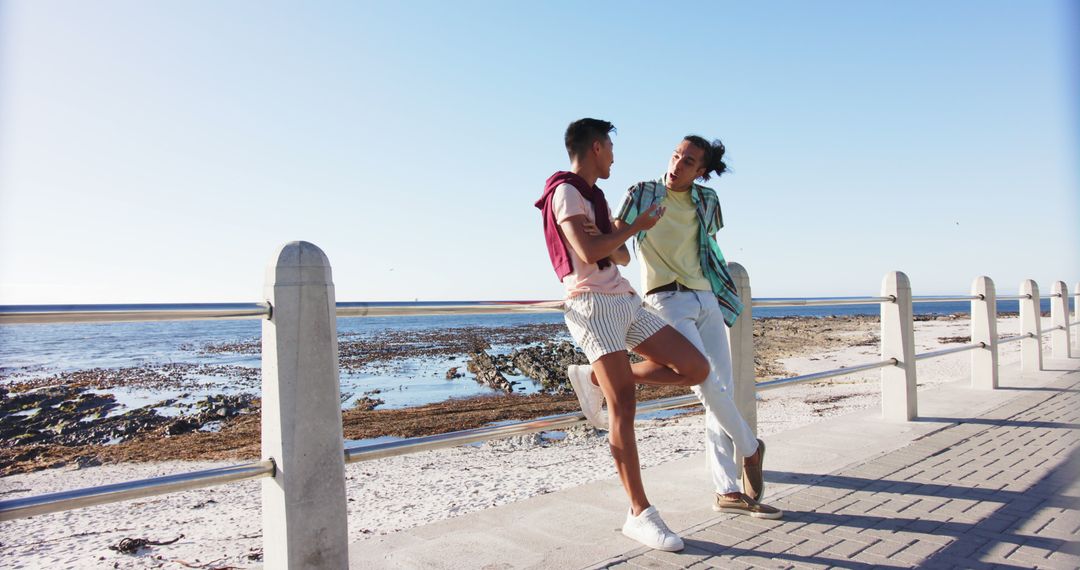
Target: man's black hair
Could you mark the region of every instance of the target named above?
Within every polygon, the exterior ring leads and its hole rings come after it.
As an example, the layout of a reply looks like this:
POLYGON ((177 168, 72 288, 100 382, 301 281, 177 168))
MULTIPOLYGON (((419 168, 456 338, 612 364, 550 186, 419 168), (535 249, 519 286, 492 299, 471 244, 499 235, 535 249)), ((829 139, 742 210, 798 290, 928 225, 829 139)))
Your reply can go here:
POLYGON ((571 159, 582 156, 596 141, 602 141, 608 137, 611 132, 615 131, 614 125, 607 121, 589 118, 585 118, 572 122, 568 127, 565 134, 565 147, 571 159))
POLYGON ((727 166, 723 160, 726 150, 722 142, 718 139, 714 139, 711 143, 702 137, 695 135, 688 135, 683 139, 704 152, 704 162, 705 172, 701 177, 705 182, 709 180, 713 171, 718 176, 727 171, 727 166))

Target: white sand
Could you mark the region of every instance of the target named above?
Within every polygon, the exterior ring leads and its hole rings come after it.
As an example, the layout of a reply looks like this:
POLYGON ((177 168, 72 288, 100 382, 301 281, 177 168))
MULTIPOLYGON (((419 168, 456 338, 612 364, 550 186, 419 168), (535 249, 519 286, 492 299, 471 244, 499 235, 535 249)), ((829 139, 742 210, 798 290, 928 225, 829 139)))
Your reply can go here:
MULTIPOLYGON (((249 567, 261 564, 247 555, 262 551, 259 481, 248 482, 122 503, 106 505, 0 523, 0 564, 5 568, 198 568, 249 567), (184 536, 172 545, 147 547, 135 555, 121 554, 108 548, 126 537, 165 541, 184 536)), ((350 540, 356 541, 370 535, 387 533, 615 476, 615 471, 603 435, 586 428, 574 428, 562 442, 542 442, 538 435, 347 465, 350 540)), ((762 392, 759 408, 759 435, 765 437, 827 417, 879 405, 877 370, 812 384, 793 386, 762 392)), ((166 462, 149 464, 110 465, 78 469, 57 469, 0 478, 0 498, 4 499, 224 466, 237 462, 166 462)), ((643 468, 699 453, 703 445, 702 415, 639 422, 638 440, 643 468)), ((814 357, 790 358, 783 363, 795 375, 874 361, 879 357, 877 345, 824 352, 814 357)), ((919 362, 919 385, 924 389, 967 376, 970 356, 967 352, 919 362)), ((916 322, 916 353, 955 346, 939 344, 937 338, 969 335, 968 320, 916 322)), ((1001 363, 1019 360, 1019 342, 1001 346, 1001 363)), ((999 334, 1020 334, 1016 317, 999 319, 999 334)))

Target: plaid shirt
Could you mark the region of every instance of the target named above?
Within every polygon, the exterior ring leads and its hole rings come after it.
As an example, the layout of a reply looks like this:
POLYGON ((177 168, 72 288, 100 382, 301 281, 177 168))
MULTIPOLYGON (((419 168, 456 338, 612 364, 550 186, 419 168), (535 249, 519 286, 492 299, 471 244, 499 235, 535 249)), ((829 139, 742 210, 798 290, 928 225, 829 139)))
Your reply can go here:
MULTIPOLYGON (((698 237, 701 269, 704 275, 710 283, 728 326, 733 326, 743 307, 734 283, 729 273, 725 259, 713 235, 723 226, 721 210, 716 192, 710 188, 694 184, 691 189, 691 197, 695 206, 699 223, 699 233, 698 237)), ((629 189, 616 217, 627 223, 632 223, 640 213, 654 204, 661 204, 667 194, 666 174, 662 179, 638 183, 629 189)), ((639 241, 644 238, 646 231, 638 232, 635 239, 639 241)))

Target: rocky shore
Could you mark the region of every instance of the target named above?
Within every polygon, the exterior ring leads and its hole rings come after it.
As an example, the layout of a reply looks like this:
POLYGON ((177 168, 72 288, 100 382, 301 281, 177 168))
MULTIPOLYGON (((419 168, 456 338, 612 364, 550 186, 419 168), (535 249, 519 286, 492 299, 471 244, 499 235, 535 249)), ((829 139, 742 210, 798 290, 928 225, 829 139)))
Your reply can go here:
MULTIPOLYGON (((259 451, 259 371, 251 367, 173 363, 117 369, 91 369, 33 378, 14 373, 0 381, 0 476, 58 466, 173 459, 257 458, 259 451), (193 402, 180 403, 170 397, 143 407, 120 410, 112 391, 133 386, 174 391, 204 386, 207 376, 225 377, 238 393, 208 396, 193 402)), ((409 437, 477 427, 494 421, 517 420, 575 410, 578 405, 564 374, 567 365, 587 362, 583 354, 571 343, 556 337, 566 335, 564 326, 547 325, 394 331, 372 337, 341 337, 339 346, 341 369, 375 371, 403 360, 430 357, 452 357, 465 363, 446 370, 447 382, 479 382, 508 395, 459 399, 402 409, 382 410, 377 394, 366 394, 342 412, 346 439, 363 439, 384 436, 409 437), (514 387, 523 378, 536 384, 536 393, 528 395, 515 394, 514 387), (517 347, 501 354, 490 350, 495 345, 517 347)), ((786 375, 783 359, 836 348, 877 344, 877 316, 842 317, 787 317, 755 320, 755 370, 759 381, 786 375)), ((259 351, 258 339, 188 348, 200 354, 247 354, 259 351)), ((686 393, 683 388, 642 388, 641 400, 686 393)))

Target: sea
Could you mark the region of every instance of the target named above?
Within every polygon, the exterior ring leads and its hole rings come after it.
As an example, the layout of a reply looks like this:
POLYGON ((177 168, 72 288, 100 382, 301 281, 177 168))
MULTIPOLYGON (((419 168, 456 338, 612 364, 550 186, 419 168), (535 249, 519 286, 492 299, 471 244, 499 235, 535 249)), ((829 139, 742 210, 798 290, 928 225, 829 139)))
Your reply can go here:
MULTIPOLYGON (((182 386, 122 386, 109 389, 124 409, 146 406, 167 398, 190 403, 211 394, 258 392, 257 382, 241 382, 227 374, 199 372, 201 364, 219 370, 229 367, 260 369, 260 355, 199 351, 199 347, 257 340, 262 327, 259 320, 217 320, 211 321, 69 324, 0 324, 0 385, 95 369, 123 371, 145 367, 181 367, 198 377, 182 386)), ((465 370, 465 357, 410 357, 387 366, 365 367, 352 371, 341 370, 342 405, 347 408, 366 396, 383 400, 378 409, 401 408, 456 398, 499 393, 472 380, 471 375, 447 381, 446 371, 453 366, 465 370)), ((389 331, 410 331, 451 330, 467 327, 496 327, 563 322, 559 313, 505 314, 338 318, 339 334, 343 337, 373 337, 389 331)), ((802 316, 878 315, 878 304, 813 307, 759 307, 752 310, 754 318, 802 316)), ((966 314, 971 310, 968 302, 915 303, 914 314, 966 314)), ((510 377, 518 393, 534 393, 540 388, 527 378, 510 377)), ((999 301, 998 313, 1018 313, 1018 301, 999 301)), ((493 345, 488 352, 505 355, 518 346, 493 345)), ((1043 299, 1043 311, 1049 311, 1049 299, 1043 299)), ((560 338, 571 340, 564 331, 560 338)))

